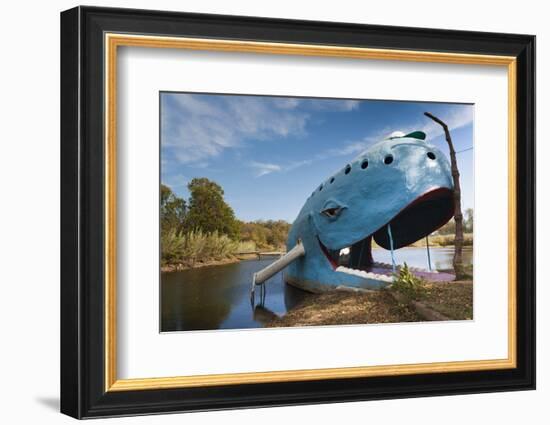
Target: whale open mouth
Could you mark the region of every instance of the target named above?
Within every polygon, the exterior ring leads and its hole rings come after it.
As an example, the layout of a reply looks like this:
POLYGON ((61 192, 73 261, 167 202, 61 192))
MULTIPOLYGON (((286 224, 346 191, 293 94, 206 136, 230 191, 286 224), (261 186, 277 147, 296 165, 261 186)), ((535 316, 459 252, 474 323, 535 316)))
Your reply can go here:
POLYGON ((337 250, 330 250, 318 239, 322 251, 334 270, 366 278, 371 278, 381 280, 391 280, 390 276, 380 275, 371 272, 374 263, 371 250, 372 238, 380 246, 386 249, 398 249, 411 244, 434 232, 450 220, 454 213, 454 205, 453 190, 446 188, 437 188, 424 193, 409 204, 387 223, 361 240, 347 247, 337 250), (387 228, 391 228, 391 239, 387 228))

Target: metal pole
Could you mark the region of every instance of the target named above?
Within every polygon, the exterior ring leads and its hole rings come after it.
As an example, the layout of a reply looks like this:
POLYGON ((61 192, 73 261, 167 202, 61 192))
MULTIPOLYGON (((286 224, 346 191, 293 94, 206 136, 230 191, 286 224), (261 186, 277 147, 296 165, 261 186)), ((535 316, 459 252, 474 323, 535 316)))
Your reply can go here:
POLYGON ((255 288, 256 284, 255 282, 256 276, 255 272, 253 275, 252 284, 250 292, 250 299, 252 307, 254 307, 255 301, 255 288))
POLYGON ((280 271, 287 267, 291 263, 297 259, 305 254, 305 250, 303 245, 300 241, 298 244, 284 255, 271 264, 259 271, 254 274, 253 283, 256 285, 261 284, 280 271))
MULTIPOLYGON (((274 262, 263 269, 253 274, 252 284, 250 292, 250 298, 252 306, 254 306, 255 300, 255 289, 256 285, 262 285, 267 280, 274 275, 285 268, 291 263, 305 254, 305 249, 301 241, 299 241, 296 246, 289 251, 274 262)), ((260 295, 260 303, 262 303, 262 296, 265 302, 265 292, 262 292, 263 288, 261 288, 260 295)))
POLYGON ((426 242, 427 254, 429 270, 432 271, 431 261, 429 245, 429 238, 427 234, 426 237, 426 242))

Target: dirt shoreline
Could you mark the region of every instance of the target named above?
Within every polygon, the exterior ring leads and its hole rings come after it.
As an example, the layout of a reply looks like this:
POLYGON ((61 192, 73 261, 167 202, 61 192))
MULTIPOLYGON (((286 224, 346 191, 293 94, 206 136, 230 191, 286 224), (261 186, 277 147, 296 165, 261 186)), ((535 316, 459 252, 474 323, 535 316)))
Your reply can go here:
POLYGON ((242 261, 238 258, 234 257, 232 258, 227 258, 218 260, 214 260, 205 262, 197 262, 192 265, 180 263, 176 264, 170 264, 161 266, 161 272, 165 273, 179 271, 194 269, 211 266, 216 266, 230 264, 242 261))
POLYGON ((473 286, 471 281, 435 283, 426 283, 424 292, 414 299, 406 300, 400 297, 394 297, 394 290, 384 290, 365 292, 340 291, 336 290, 320 294, 311 294, 304 301, 281 317, 275 318, 266 324, 267 327, 282 327, 305 326, 359 324, 416 322, 432 320, 471 320, 473 316, 473 286), (426 308, 433 313, 426 316, 426 308))
POLYGON ((254 254, 249 255, 241 255, 233 257, 216 260, 210 260, 205 262, 199 261, 195 262, 193 265, 181 263, 173 264, 168 264, 161 267, 161 272, 166 273, 171 272, 188 270, 212 266, 217 266, 235 263, 246 260, 255 259, 258 257, 254 254))

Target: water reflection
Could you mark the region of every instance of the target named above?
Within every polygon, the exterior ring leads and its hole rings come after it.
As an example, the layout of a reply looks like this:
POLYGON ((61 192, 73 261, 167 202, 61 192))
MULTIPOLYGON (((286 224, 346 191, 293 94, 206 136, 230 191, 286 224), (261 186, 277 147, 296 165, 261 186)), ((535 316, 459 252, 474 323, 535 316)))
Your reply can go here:
MULTIPOLYGON (((281 272, 266 281, 265 296, 262 303, 256 295, 256 305, 254 309, 250 303, 249 291, 253 273, 270 264, 274 259, 268 259, 244 261, 232 264, 194 269, 161 274, 161 328, 162 332, 173 331, 253 328, 262 327, 277 315, 282 315, 302 301, 309 294, 294 287, 284 284, 281 272)), ((411 266, 427 268, 425 248, 405 248, 395 252, 397 262, 401 264, 405 261, 411 266)), ((438 270, 452 268, 453 248, 432 248, 432 263, 438 270)), ((375 261, 391 262, 389 251, 374 248, 373 255, 375 261)), ((472 250, 467 248, 464 252, 464 263, 471 264, 472 259, 472 250)))
POLYGON ((238 299, 239 294, 238 275, 238 268, 219 266, 221 267, 207 267, 171 273, 162 273, 162 330, 195 330, 218 329, 231 312, 232 307, 238 299))
MULTIPOLYGON (((405 248, 394 251, 395 259, 397 264, 402 264, 406 261, 409 266, 415 267, 428 268, 427 252, 425 247, 405 248)), ((438 270, 450 270, 453 268, 452 263, 454 252, 454 247, 438 247, 436 248, 430 248, 432 267, 438 270)), ((384 249, 376 248, 372 250, 374 261, 380 262, 391 263, 391 252, 384 249)), ((463 248, 463 261, 464 265, 471 265, 473 260, 473 251, 471 246, 463 248)))
POLYGON ((253 307, 253 319, 256 321, 265 325, 274 319, 278 317, 278 315, 272 311, 262 305, 257 305, 253 307))
POLYGON ((281 273, 274 276, 266 282, 265 295, 262 304, 257 293, 256 302, 260 304, 255 310, 251 307, 249 293, 253 273, 270 264, 274 259, 264 259, 247 261, 231 264, 161 274, 161 331, 225 329, 261 327, 277 315, 281 315, 301 301, 307 293, 284 284, 281 273))

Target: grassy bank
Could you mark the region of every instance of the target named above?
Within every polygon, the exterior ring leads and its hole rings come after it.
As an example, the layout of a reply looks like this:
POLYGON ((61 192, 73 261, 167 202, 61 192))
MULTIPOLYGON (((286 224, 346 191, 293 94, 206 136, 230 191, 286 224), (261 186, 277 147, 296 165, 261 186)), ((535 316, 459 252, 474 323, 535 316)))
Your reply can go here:
POLYGON ((200 231, 192 231, 185 233, 179 233, 173 230, 170 230, 162 235, 161 248, 162 267, 166 269, 171 268, 191 268, 202 264, 216 262, 233 258, 233 254, 238 248, 238 244, 225 235, 216 232, 210 233, 204 233, 200 231))
MULTIPOLYGON (((433 235, 429 237, 429 242, 430 246, 435 247, 439 247, 454 246, 454 234, 446 234, 444 235, 433 235)), ((473 246, 473 233, 464 233, 464 246, 473 246)), ((422 247, 426 246, 425 237, 411 245, 415 247, 422 247)))
MULTIPOLYGON (((238 242, 231 239, 226 235, 217 232, 207 233, 200 231, 192 231, 184 233, 171 230, 161 235, 161 271, 168 272, 214 265, 226 264, 240 261, 242 259, 256 258, 256 254, 246 255, 259 249, 254 241, 242 241, 238 242)), ((284 248, 266 245, 267 249, 264 246, 264 250, 279 250, 284 248)))
MULTIPOLYGON (((430 235, 429 240, 430 247, 450 247, 454 246, 454 234, 446 234, 442 235, 430 235)), ((473 233, 465 233, 463 246, 468 247, 473 245, 473 233)), ((410 247, 426 247, 426 241, 424 237, 414 243, 407 246, 410 247)), ((373 240, 372 244, 374 248, 379 248, 379 245, 373 240)))
POLYGON ((406 302, 397 300, 392 290, 385 290, 366 292, 333 291, 321 294, 312 294, 301 303, 282 317, 274 319, 266 325, 269 327, 279 327, 358 324, 418 322, 426 320, 417 310, 410 301, 416 301, 444 315, 451 320, 459 320, 472 319, 473 286, 471 281, 445 283, 424 283, 421 291, 406 302))
POLYGON ((235 263, 241 261, 241 258, 233 257, 226 257, 228 258, 217 259, 212 259, 205 261, 200 260, 193 263, 177 263, 165 264, 161 266, 161 272, 165 273, 168 272, 182 271, 184 270, 201 268, 202 267, 223 265, 235 263))

